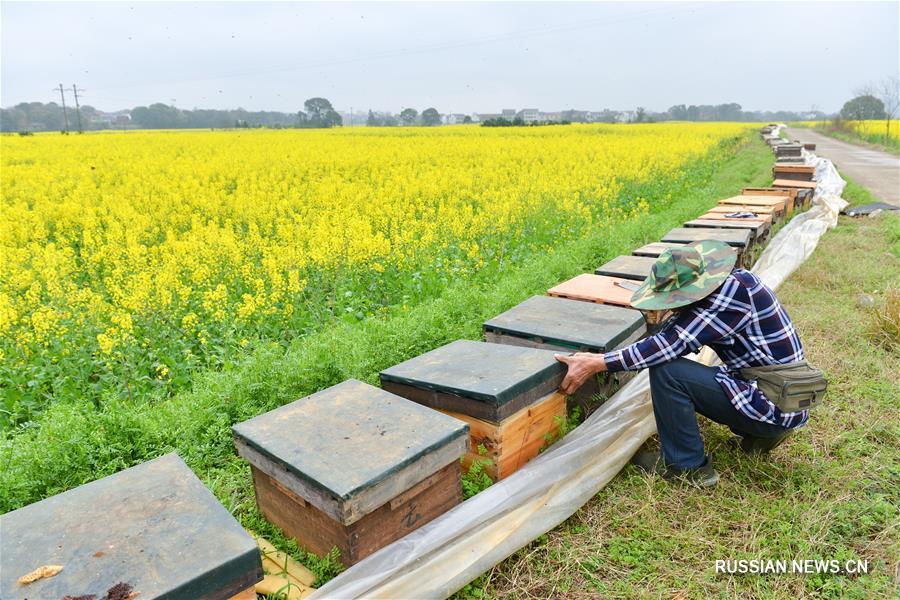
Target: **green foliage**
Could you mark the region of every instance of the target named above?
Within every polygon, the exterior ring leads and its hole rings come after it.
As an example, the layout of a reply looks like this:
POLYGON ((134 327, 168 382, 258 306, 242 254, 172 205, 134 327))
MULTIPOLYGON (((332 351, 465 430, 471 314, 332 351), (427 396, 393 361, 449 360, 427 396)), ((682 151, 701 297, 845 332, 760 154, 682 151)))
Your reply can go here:
MULTIPOLYGON (((175 450, 212 490, 218 499, 243 522, 267 537, 281 549, 290 548, 289 542, 265 528, 254 506, 249 468, 234 454, 230 426, 352 377, 377 385, 379 371, 455 339, 480 339, 482 322, 563 280, 657 238, 674 226, 708 208, 719 198, 736 193, 742 186, 766 184, 772 161, 771 152, 755 137, 734 157, 739 144, 737 139, 684 168, 682 178, 671 181, 668 188, 653 180, 645 185, 629 184, 620 201, 624 204, 637 198, 651 199, 651 214, 616 223, 595 226, 589 234, 564 242, 547 251, 522 255, 485 279, 457 278, 408 309, 401 307, 364 318, 334 321, 330 326, 286 342, 252 344, 244 357, 193 377, 193 386, 153 401, 128 400, 127 393, 110 393, 97 403, 80 399, 55 403, 33 421, 3 432, 0 447, 0 512, 5 512, 175 450)), ((333 576, 335 566, 321 566, 322 578, 333 576)), ((312 558, 294 553, 294 557, 315 569, 312 558)))
POLYGON ((482 444, 477 447, 480 457, 473 459, 468 469, 463 471, 462 482, 463 498, 466 500, 472 497, 491 486, 493 482, 489 475, 485 472, 485 468, 492 465, 493 461, 487 458, 482 458, 487 455, 487 450, 482 444))

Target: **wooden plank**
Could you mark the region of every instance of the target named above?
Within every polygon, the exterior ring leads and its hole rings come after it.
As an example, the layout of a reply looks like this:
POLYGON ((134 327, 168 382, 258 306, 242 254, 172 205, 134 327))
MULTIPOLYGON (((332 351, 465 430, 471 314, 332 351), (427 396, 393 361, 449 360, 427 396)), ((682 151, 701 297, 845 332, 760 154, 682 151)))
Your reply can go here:
POLYGON ((799 164, 791 163, 776 163, 773 168, 773 172, 794 173, 800 173, 814 175, 816 168, 814 165, 799 164))
POLYGON ((650 273, 652 266, 657 261, 652 257, 628 256, 618 256, 599 267, 595 270, 595 274, 632 279, 638 281, 643 281, 650 273))
POLYGON ((769 196, 785 198, 784 210, 785 218, 790 216, 796 203, 796 199, 798 191, 797 188, 772 187, 766 188, 745 188, 742 192, 742 196, 769 196))
POLYGON ((638 310, 605 305, 591 305, 568 299, 543 296, 534 296, 505 312, 485 322, 483 329, 487 341, 566 351, 608 352, 635 335, 641 336, 645 333, 644 319, 638 310), (521 343, 514 338, 523 339, 521 343))
POLYGON ((464 420, 469 424, 471 438, 470 450, 464 458, 464 465, 468 466, 473 460, 488 459, 492 463, 484 466, 485 472, 495 481, 505 478, 534 458, 547 443, 548 438, 554 438, 559 432, 560 427, 566 416, 566 397, 562 393, 555 392, 497 424, 491 423, 458 413, 446 413, 451 416, 464 420), (479 448, 484 448, 485 454, 480 453, 479 448))
POLYGON ((632 253, 634 256, 657 257, 663 253, 664 251, 672 248, 684 246, 684 243, 660 242, 653 242, 636 249, 632 253))
MULTIPOLYGON (((634 293, 633 287, 637 284, 633 280, 592 274, 581 274, 548 290, 547 295, 585 301, 627 307, 631 307, 630 299, 634 293)), ((653 325, 665 320, 671 314, 667 311, 641 311, 647 323, 653 325)))
POLYGON ((765 222, 746 219, 705 219, 701 218, 693 220, 684 223, 685 227, 694 228, 712 228, 735 229, 745 229, 751 231, 753 235, 752 239, 756 244, 767 236, 769 229, 769 225, 765 222))
POLYGON ((233 430, 237 452, 255 467, 276 478, 279 483, 331 517, 349 525, 459 457, 466 450, 467 436, 465 424, 375 387, 356 380, 349 380, 234 426, 233 430))
POLYGON ((772 184, 779 187, 790 187, 799 188, 814 189, 817 187, 817 183, 812 181, 799 181, 787 179, 776 179, 772 184))
POLYGON ((718 205, 709 209, 709 213, 714 213, 725 214, 734 212, 747 211, 755 213, 760 217, 767 216, 771 218, 779 214, 778 208, 773 206, 767 206, 740 204, 726 204, 724 205, 718 205))
POLYGON ((299 505, 290 496, 285 496, 266 473, 252 467, 257 503, 264 516, 283 530, 286 535, 295 539, 301 547, 322 557, 334 547, 339 548, 342 563, 349 566, 429 522, 458 504, 462 499, 460 479, 460 460, 455 460, 428 478, 430 486, 411 490, 396 502, 389 501, 353 523, 345 526, 309 504, 299 505))
POLYGON ((256 543, 176 454, 172 453, 0 516, 0 598, 9 599, 63 598, 68 595, 94 595, 99 598, 117 583, 124 582, 145 598, 186 597, 225 600, 246 590, 264 577, 256 543), (22 586, 16 580, 41 564, 58 564, 64 567, 60 574, 22 586))
POLYGON ((750 244, 752 233, 748 230, 690 227, 692 228, 683 227, 673 229, 663 236, 662 241, 692 243, 707 239, 721 241, 733 247, 747 248, 750 244))
POLYGON ((382 371, 380 377, 384 388, 428 407, 461 413, 497 423, 558 388, 565 374, 566 366, 556 360, 552 351, 466 340, 458 340, 382 371))
POLYGON ((717 211, 713 210, 698 217, 698 219, 705 220, 721 220, 728 221, 738 219, 745 222, 758 223, 764 224, 770 227, 773 220, 772 213, 764 213, 752 210, 738 211, 725 209, 717 211), (735 214, 742 212, 749 212, 756 215, 751 218, 728 217, 731 214, 735 214))

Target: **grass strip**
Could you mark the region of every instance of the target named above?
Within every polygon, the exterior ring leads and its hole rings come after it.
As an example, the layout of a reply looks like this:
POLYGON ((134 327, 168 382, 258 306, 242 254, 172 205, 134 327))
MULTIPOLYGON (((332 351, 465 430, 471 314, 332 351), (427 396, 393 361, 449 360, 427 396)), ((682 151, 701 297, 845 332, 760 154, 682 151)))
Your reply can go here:
MULTIPOLYGON (((875 218, 841 217, 838 227, 826 233, 813 255, 782 285, 778 294, 798 330, 810 361, 824 370, 829 380, 828 397, 792 439, 767 457, 749 457, 728 445, 728 429, 701 418, 703 438, 723 481, 708 492, 648 477, 629 466, 575 515, 464 588, 455 598, 623 598, 646 597, 693 598, 879 598, 896 597, 896 566, 900 561, 897 527, 900 502, 900 412, 898 408, 900 355, 873 333, 874 312, 892 301, 891 291, 900 288, 900 215, 883 214, 875 218), (715 574, 716 559, 779 560, 827 559, 868 561, 869 574, 715 574), (861 294, 872 297, 873 307, 867 307, 861 294)), ((851 183, 844 197, 854 205, 869 201, 864 189, 851 183)))

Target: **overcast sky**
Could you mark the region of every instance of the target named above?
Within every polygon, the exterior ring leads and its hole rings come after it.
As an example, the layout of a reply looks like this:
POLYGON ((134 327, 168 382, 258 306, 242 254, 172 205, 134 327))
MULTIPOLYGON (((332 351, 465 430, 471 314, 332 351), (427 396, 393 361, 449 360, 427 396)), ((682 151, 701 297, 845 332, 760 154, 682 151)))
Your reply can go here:
POLYGON ((52 88, 60 83, 85 89, 83 102, 107 111, 159 102, 186 107, 297 111, 310 96, 326 96, 340 110, 423 108, 433 106, 442 112, 495 112, 503 108, 578 109, 631 109, 640 105, 659 112, 674 104, 740 103, 745 109, 837 110, 861 84, 900 72, 900 2, 745 3, 569 3, 551 2, 513 3, 218 3, 36 3, 2 2, 2 64, 0 68, 0 105, 6 107, 24 101, 59 101, 52 88))

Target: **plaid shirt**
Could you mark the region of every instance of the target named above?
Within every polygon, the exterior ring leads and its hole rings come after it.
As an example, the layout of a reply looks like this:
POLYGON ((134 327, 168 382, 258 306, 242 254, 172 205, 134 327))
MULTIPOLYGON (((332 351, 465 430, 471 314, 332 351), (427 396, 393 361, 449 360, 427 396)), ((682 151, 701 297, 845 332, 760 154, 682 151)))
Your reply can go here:
POLYGON ((680 312, 656 334, 625 347, 605 354, 608 371, 637 370, 664 363, 698 350, 705 345, 711 347, 725 364, 719 367, 716 378, 736 409, 751 419, 792 428, 805 424, 809 415, 807 411, 783 413, 757 389, 756 383, 742 380, 737 372, 740 368, 790 363, 804 359, 804 352, 792 322, 772 291, 754 274, 743 269, 735 269, 717 291, 680 312))

